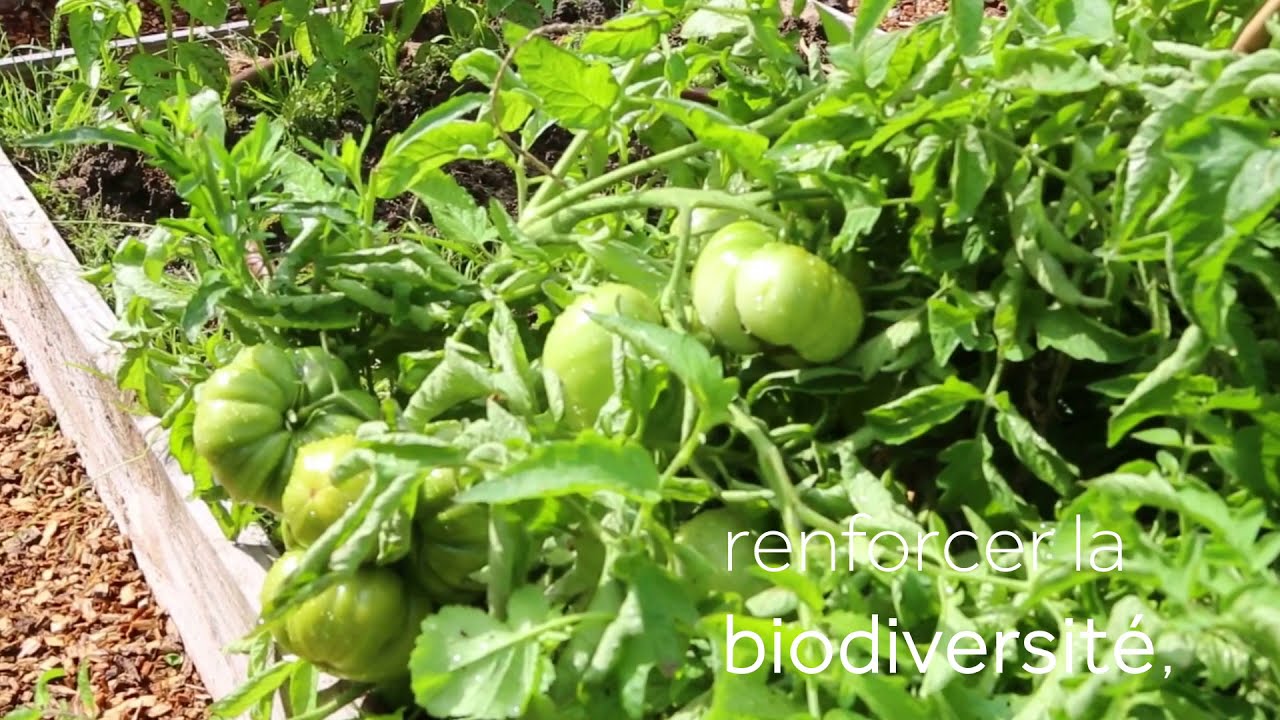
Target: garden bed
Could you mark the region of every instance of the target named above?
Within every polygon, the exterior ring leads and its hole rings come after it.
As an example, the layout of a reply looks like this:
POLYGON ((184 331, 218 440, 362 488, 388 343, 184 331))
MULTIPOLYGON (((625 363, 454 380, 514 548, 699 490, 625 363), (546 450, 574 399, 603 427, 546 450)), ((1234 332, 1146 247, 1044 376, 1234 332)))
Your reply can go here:
MULTIPOLYGON (((129 230, 133 224, 154 224, 158 219, 180 215, 186 208, 163 172, 147 165, 136 151, 108 146, 80 148, 51 175, 34 169, 22 151, 15 154, 14 163, 26 181, 40 188, 41 201, 82 213, 88 207, 110 237, 129 230)), ((283 118, 297 137, 314 142, 339 141, 346 135, 360 135, 367 121, 353 107, 313 92, 284 88, 279 106, 268 108, 254 98, 256 86, 272 84, 295 70, 296 58, 247 55, 243 46, 222 48, 232 72, 233 98, 226 110, 229 122, 227 147, 250 129, 255 117, 264 111, 283 118)), ((397 80, 381 88, 371 137, 365 156, 367 171, 393 136, 402 131, 422 113, 458 93, 479 89, 475 82, 460 82, 449 75, 451 62, 461 51, 445 52, 426 43, 414 43, 414 52, 402 58, 397 80)), ((482 205, 494 198, 512 210, 517 193, 512 172, 499 163, 488 161, 458 161, 446 169, 482 205)), ((548 22, 599 23, 608 19, 617 7, 587 0, 560 0, 548 22)), ((946 4, 901 0, 883 24, 888 29, 902 29, 946 8, 946 4)), ((379 204, 378 218, 395 225, 428 219, 421 207, 411 199, 399 198, 379 204)), ((570 134, 556 127, 533 146, 531 153, 546 164, 553 164, 570 139, 570 134)), ((795 21, 796 38, 821 43, 826 40, 816 15, 795 21)), ((414 37, 424 41, 446 31, 439 10, 426 16, 414 37)), ((106 259, 100 244, 84 253, 74 240, 71 247, 89 266, 106 259)), ((1003 13, 1003 3, 993 0, 987 11, 992 14, 1003 13)), ((821 0, 838 11, 845 0, 821 0)), ((59 227, 68 237, 79 234, 77 227, 59 227)), ((54 212, 55 225, 64 219, 54 212)))
MULTIPOLYGON (((192 483, 168 454, 169 437, 153 419, 131 415, 131 397, 113 384, 119 361, 116 347, 108 337, 115 319, 101 292, 84 279, 83 249, 67 244, 59 230, 80 234, 69 214, 75 208, 130 233, 185 209, 164 174, 146 166, 136 152, 110 146, 78 150, 69 160, 58 164, 65 172, 53 178, 33 170, 24 151, 11 161, 0 149, 0 267, 13 269, 0 275, 0 321, 25 356, 32 377, 83 458, 83 467, 115 523, 131 544, 142 576, 128 576, 133 588, 123 598, 136 604, 148 587, 158 607, 172 612, 172 626, 185 644, 184 663, 173 672, 197 671, 209 697, 224 698, 247 679, 248 659, 225 650, 258 623, 258 592, 275 550, 256 525, 234 542, 226 541, 205 504, 191 496, 192 483), (46 198, 62 211, 51 219, 40 203, 46 198), (40 187, 40 200, 30 188, 40 187)), ((383 100, 372 145, 378 149, 422 113, 462 87, 428 56, 427 62, 408 62, 411 71, 383 100)), ((509 170, 491 161, 463 161, 448 168, 456 180, 482 203, 494 199, 510 207, 516 190, 509 170)), ((304 137, 318 141, 337 139, 361 125, 358 116, 346 112, 304 137)), ((553 164, 568 141, 568 134, 552 133, 532 150, 541 161, 553 164)), ((391 202, 379 210, 379 218, 394 224, 414 219, 415 205, 391 202)), ((235 123, 255 111, 242 100, 228 108, 232 138, 249 128, 235 123)), ((153 690, 131 704, 142 712, 176 705, 153 690)), ((156 650, 172 651, 172 633, 152 642, 156 650)), ((263 60, 231 55, 231 64, 244 67, 263 60)), ((560 19, 599 22, 607 14, 560 19)), ((202 708, 206 695, 191 695, 193 707, 202 708)), ((821 36, 816 25, 809 25, 806 37, 821 36)), ((100 615, 98 621, 121 620, 120 616, 100 615)))
MULTIPOLYGON (((65 27, 60 32, 56 43, 52 43, 51 30, 52 19, 57 4, 56 0, 0 0, 0 38, 12 52, 25 53, 43 49, 68 47, 69 41, 65 27)), ((159 6, 152 0, 143 0, 139 3, 142 10, 142 19, 138 29, 139 36, 165 32, 164 18, 159 6)), ((190 15, 174 4, 174 28, 183 28, 191 25, 190 15)), ((243 20, 244 12, 240 3, 233 3, 228 16, 228 21, 243 20)))
POLYGON ((166 437, 152 421, 129 413, 129 398, 109 379, 116 369, 112 343, 106 338, 115 319, 96 290, 79 276, 83 270, 6 157, 0 151, 0 268, 0 322, 24 356, 30 375, 56 415, 62 432, 74 442, 85 471, 102 503, 129 542, 155 602, 170 614, 193 664, 210 695, 217 698, 233 690, 244 678, 246 659, 223 652, 254 625, 256 592, 270 551, 261 538, 246 537, 240 546, 227 541, 204 504, 190 498, 191 483, 164 452, 166 437))
MULTIPOLYGON (((591 28, 558 45, 510 25, 492 44, 444 49, 378 34, 309 86, 277 56, 263 92, 226 100, 219 82, 173 101, 162 83, 129 125, 48 134, 40 146, 68 154, 59 172, 29 174, 32 186, 76 199, 55 210, 70 231, 78 201, 137 225, 90 287, 78 259, 21 181, 0 182, 1 314, 125 535, 213 697, 315 699, 314 673, 341 678, 332 706, 367 697, 420 715, 506 719, 955 717, 959 720, 1240 715, 1280 703, 1280 647, 1265 612, 1280 603, 1280 429, 1276 327, 1280 195, 1275 51, 1243 61, 1225 49, 1243 18, 1232 2, 1047 4, 1004 23, 918 1, 874 4, 840 51, 807 52, 845 30, 799 18, 690 8, 682 18, 628 17, 632 27, 591 28), (766 536, 805 554, 810 531, 849 537, 791 570, 760 559, 766 536), (928 635, 941 647, 976 639, 990 667, 929 664, 928 635), (364 112, 353 112, 351 68, 385 82, 364 112), (259 621, 253 675, 225 649, 259 621), (802 639, 815 635, 842 649, 816 670, 802 639), (1120 663, 1125 640, 1145 640, 1145 670, 1120 663), (1086 622, 1100 634, 1083 675, 1078 631, 1086 622), (757 534, 754 562, 783 576, 752 572, 739 536, 757 534), (913 652, 876 650, 885 626, 913 652), (738 673, 735 641, 762 671, 738 673), (172 433, 126 412, 132 399, 172 433), (1096 655, 1114 653, 1115 671, 1095 671, 1096 655), (263 659, 272 643, 291 657, 263 659)), ((608 3, 561 2, 554 20, 584 20, 575 13, 608 3)))
POLYGON ((0 714, 34 704, 37 685, 49 671, 61 671, 64 676, 46 686, 52 705, 33 709, 48 710, 61 705, 87 714, 90 709, 77 694, 77 677, 83 667, 92 702, 104 720, 127 718, 205 718, 209 699, 172 621, 157 603, 133 557, 130 546, 91 487, 72 442, 59 429, 51 407, 26 372, 23 358, 0 328, 0 539, 0 584, 12 591, 0 594, 0 714))

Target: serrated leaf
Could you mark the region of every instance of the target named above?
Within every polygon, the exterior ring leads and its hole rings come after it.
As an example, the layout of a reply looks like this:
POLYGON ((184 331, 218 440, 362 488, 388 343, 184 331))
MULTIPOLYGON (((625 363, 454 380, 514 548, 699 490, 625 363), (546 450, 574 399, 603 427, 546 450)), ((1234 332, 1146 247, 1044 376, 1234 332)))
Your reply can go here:
POLYGON ((977 51, 979 42, 981 38, 981 29, 984 16, 985 4, 982 0, 952 0, 949 4, 949 11, 956 39, 957 47, 962 55, 972 55, 977 51))
POLYGON ((722 365, 705 346, 692 336, 676 332, 663 326, 624 316, 592 313, 589 317, 606 329, 618 335, 644 352, 662 361, 694 395, 701 411, 700 422, 703 431, 728 420, 729 406, 737 395, 738 387, 736 378, 725 378, 722 365))
MULTIPOLYGON (((963 137, 958 140, 955 146, 951 175, 952 200, 945 211, 948 223, 964 223, 971 219, 994 179, 995 168, 989 156, 979 129, 974 126, 968 126, 963 137)), ((977 0, 958 0, 953 6, 967 3, 978 4, 980 15, 981 3, 977 0)))
POLYGON ((749 26, 749 20, 742 14, 750 9, 746 0, 708 0, 705 4, 690 14, 681 27, 679 34, 682 39, 711 39, 727 35, 740 36, 749 26), (735 13, 720 12, 723 10, 740 11, 735 13))
POLYGON ((474 401, 500 389, 492 371, 473 360, 459 345, 447 342, 443 361, 429 373, 421 385, 415 390, 405 407, 405 421, 410 429, 420 430, 441 414, 462 403, 474 401))
POLYGON ((903 444, 954 418, 972 402, 980 401, 985 397, 979 389, 954 377, 949 377, 942 383, 919 388, 898 399, 874 409, 866 414, 867 424, 881 441, 893 445, 903 444))
POLYGON ((234 718, 245 714, 258 703, 271 695, 288 681, 302 664, 301 660, 279 661, 250 678, 233 692, 221 698, 210 707, 211 716, 218 718, 234 718))
POLYGON ((1104 80, 1100 71, 1081 56, 1073 53, 1046 48, 1017 46, 1006 48, 995 56, 997 72, 1006 88, 1032 92, 1042 95, 1063 95, 1087 92, 1100 86, 1104 80))
POLYGON ((670 268, 651 254, 632 245, 612 238, 600 240, 592 238, 581 238, 578 244, 599 266, 625 284, 635 287, 651 297, 655 297, 661 293, 670 274, 670 268))
POLYGON ((452 176, 437 169, 421 175, 409 189, 426 204, 431 215, 431 221, 446 239, 474 247, 480 247, 495 235, 489 223, 486 211, 478 205, 473 196, 460 186, 452 176))
POLYGON ((522 717, 532 697, 546 691, 553 678, 553 669, 542 648, 544 638, 535 630, 553 616, 539 588, 527 586, 511 595, 508 620, 503 622, 473 607, 447 606, 425 619, 411 658, 412 687, 417 703, 436 717, 465 717, 477 720, 503 720, 522 717))
POLYGON ((406 129, 391 138, 375 171, 374 185, 380 197, 395 197, 411 187, 419 177, 455 159, 466 157, 477 159, 493 154, 492 146, 496 139, 494 129, 485 123, 462 120, 464 116, 474 113, 484 104, 485 96, 480 93, 469 93, 454 97, 420 116, 406 129))
POLYGON ((1077 467, 1063 459, 1052 445, 1002 397, 997 402, 1002 406, 997 418, 997 429, 1000 436, 1011 448, 1020 461, 1040 479, 1061 495, 1070 495, 1072 486, 1080 475, 1077 467))
POLYGON ((972 508, 988 518, 1004 513, 1016 513, 1025 507, 1025 502, 1012 489, 993 460, 993 448, 985 433, 979 439, 967 439, 958 441, 940 454, 939 459, 945 464, 938 476, 938 487, 943 491, 939 501, 939 507, 947 509, 958 509, 963 506, 972 508))
POLYGON ((539 446, 530 456, 458 495, 456 501, 460 503, 480 503, 507 504, 528 500, 570 495, 591 495, 602 492, 613 493, 644 503, 652 503, 660 500, 658 471, 649 454, 641 447, 589 435, 573 441, 556 441, 539 446))
POLYGON ((1174 352, 1166 357, 1136 385, 1119 407, 1115 408, 1108 424, 1108 446, 1113 447, 1132 429, 1147 418, 1165 409, 1176 395, 1176 389, 1171 383, 1177 376, 1194 368, 1210 349, 1203 332, 1194 325, 1185 330, 1174 352))
POLYGON ((973 308, 959 308, 938 297, 927 302, 928 330, 936 362, 942 365, 946 364, 955 350, 962 345, 969 349, 975 349, 979 342, 976 322, 979 312, 973 308))
POLYGON ((611 673, 624 689, 621 701, 631 718, 642 718, 645 708, 645 691, 650 676, 655 669, 664 678, 673 678, 684 664, 691 631, 700 617, 684 585, 666 570, 646 559, 624 558, 618 564, 619 576, 627 581, 628 591, 615 620, 606 627, 599 640, 585 679, 589 682, 611 673))
POLYGON ((895 4, 895 0, 871 0, 859 4, 852 32, 852 43, 855 47, 863 45, 867 38, 876 32, 890 10, 895 4))
POLYGON ((613 108, 622 93, 607 64, 589 63, 540 36, 521 46, 515 56, 522 78, 541 100, 543 110, 569 129, 580 130, 594 130, 604 127, 609 121, 613 108))
POLYGON ((610 56, 621 59, 629 59, 651 52, 659 43, 660 37, 669 24, 664 16, 654 15, 626 15, 609 20, 598 29, 590 31, 583 39, 580 49, 585 54, 610 56))
POLYGON ((654 103, 670 116, 682 123, 701 141, 710 148, 726 154, 744 167, 758 174, 765 173, 770 165, 766 157, 769 146, 768 138, 753 130, 743 127, 723 113, 700 103, 687 100, 656 99, 654 103))
POLYGON ((1110 0, 1056 0, 1055 11, 1060 25, 1067 34, 1085 38, 1100 43, 1111 39, 1115 33, 1113 17, 1114 7, 1110 0))
POLYGON ((1036 322, 1037 344, 1040 349, 1053 348, 1075 359, 1104 363, 1119 363, 1138 357, 1143 351, 1143 343, 1140 339, 1127 336, 1071 308, 1055 308, 1040 315, 1036 322))

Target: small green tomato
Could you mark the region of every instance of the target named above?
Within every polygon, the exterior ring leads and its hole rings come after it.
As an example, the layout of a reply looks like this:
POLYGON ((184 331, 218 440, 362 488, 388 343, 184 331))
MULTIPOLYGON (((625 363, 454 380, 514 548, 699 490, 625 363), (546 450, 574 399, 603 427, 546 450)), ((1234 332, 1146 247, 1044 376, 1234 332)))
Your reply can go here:
POLYGON ((630 286, 614 283, 606 283, 579 297, 555 320, 545 342, 542 358, 543 368, 559 381, 564 404, 564 423, 572 429, 582 429, 593 425, 601 409, 615 390, 612 369, 613 334, 592 320, 588 313, 625 316, 653 323, 661 322, 661 315, 657 306, 647 295, 630 286))

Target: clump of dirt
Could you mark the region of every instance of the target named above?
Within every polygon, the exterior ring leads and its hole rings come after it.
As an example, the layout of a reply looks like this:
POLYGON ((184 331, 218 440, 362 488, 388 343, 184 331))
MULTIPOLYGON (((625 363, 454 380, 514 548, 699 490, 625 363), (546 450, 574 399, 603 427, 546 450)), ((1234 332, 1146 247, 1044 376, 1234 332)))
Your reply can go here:
POLYGON ((6 590, 0 593, 0 715, 33 702, 36 681, 48 670, 60 667, 67 676, 48 687, 51 697, 78 712, 86 711, 75 698, 76 674, 85 665, 102 720, 133 718, 205 719, 210 701, 172 623, 158 607, 134 560, 130 547, 91 488, 71 442, 58 431, 52 410, 26 373, 21 356, 0 327, 0 583, 6 590))
POLYGON ((822 46, 825 54, 826 35, 820 19, 812 17, 805 17, 789 16, 784 18, 779 25, 779 30, 785 34, 795 34, 800 42, 812 46, 822 46))
POLYGON ((621 11, 621 3, 616 0, 558 0, 549 21, 555 23, 599 24, 618 15, 621 11))
POLYGON ((171 217, 185 206, 171 180, 163 171, 149 165, 141 154, 131 149, 112 146, 88 146, 77 151, 68 164, 69 173, 53 182, 54 189, 71 195, 82 201, 95 201, 108 219, 152 223, 161 218, 171 217))

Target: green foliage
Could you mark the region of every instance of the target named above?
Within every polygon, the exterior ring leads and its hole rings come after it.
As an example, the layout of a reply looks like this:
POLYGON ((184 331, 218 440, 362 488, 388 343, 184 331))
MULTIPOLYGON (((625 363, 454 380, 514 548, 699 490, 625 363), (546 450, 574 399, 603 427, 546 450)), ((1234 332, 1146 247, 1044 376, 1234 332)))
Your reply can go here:
MULTIPOLYGON (((138 149, 175 180, 190 213, 120 244, 109 271, 125 359, 119 380, 171 429, 171 449, 233 530, 249 519, 222 501, 191 441, 192 388, 244 344, 321 345, 348 363, 382 402, 382 417, 360 426, 356 448, 335 474, 372 473, 360 498, 310 546, 265 613, 258 636, 348 574, 404 550, 398 528, 430 469, 459 468, 472 480, 445 505, 488 510, 489 563, 472 576, 484 599, 446 603, 424 621, 411 664, 413 701, 436 718, 1189 718, 1262 717, 1280 701, 1276 511, 1280 461, 1275 304, 1280 288, 1275 87, 1280 49, 1239 57, 1221 50, 1250 8, 1236 2, 1118 3, 1097 0, 1014 3, 1005 19, 986 18, 971 1, 902 33, 873 33, 891 3, 865 3, 852 29, 831 33, 825 58, 801 56, 777 2, 640 0, 606 25, 555 33, 509 19, 492 38, 458 55, 452 74, 481 84, 424 112, 379 150, 349 139, 299 151, 286 144, 283 123, 264 120, 230 143, 218 89, 183 90, 125 123, 55 134, 42 142, 109 142, 138 149), (691 230, 695 210, 709 207, 752 218, 857 280, 866 326, 848 354, 821 364, 716 346, 690 311, 689 272, 704 239, 691 230), (684 575, 676 529, 690 517, 724 505, 796 546, 806 530, 839 535, 855 517, 868 532, 1053 535, 1042 547, 1016 549, 1016 570, 980 563, 983 547, 927 547, 893 573, 866 562, 868 540, 796 557, 786 572, 757 574, 769 588, 747 598, 684 575), (593 313, 612 338, 613 395, 585 431, 562 424, 564 398, 539 373, 549 322, 588 287, 627 282, 662 307, 661 323, 593 313), (1151 673, 1081 672, 1081 654, 1043 674, 1009 658, 968 674, 936 658, 925 670, 905 659, 928 652, 931 633, 970 633, 990 644, 1003 632, 1066 634, 1066 619, 1106 629, 1105 657, 1138 617, 1155 650, 1151 673), (732 673, 725 638, 732 626, 790 642, 808 633, 878 632, 879 652, 852 651, 854 665, 897 658, 897 673, 802 672, 785 656, 779 672, 732 673), (470 196, 447 172, 477 160, 501 165, 513 176, 515 203, 470 196), (406 197, 429 208, 430 232, 402 232, 379 219, 381 203, 406 197), (1123 544, 1123 568, 1070 561, 1104 531, 1123 544), (554 128, 572 138, 549 161, 537 143, 554 128), (685 98, 693 88, 708 90, 714 107, 685 98)), ((319 58, 351 54, 353 83, 371 55, 357 27, 293 21, 319 58)), ((264 662, 240 701, 256 704, 296 671, 264 662)), ((796 325, 850 322, 816 304, 796 325)))

